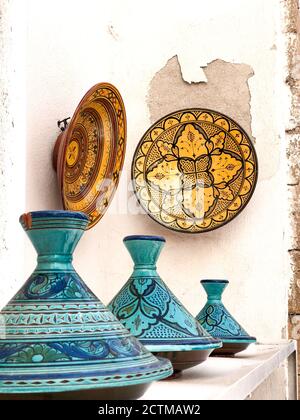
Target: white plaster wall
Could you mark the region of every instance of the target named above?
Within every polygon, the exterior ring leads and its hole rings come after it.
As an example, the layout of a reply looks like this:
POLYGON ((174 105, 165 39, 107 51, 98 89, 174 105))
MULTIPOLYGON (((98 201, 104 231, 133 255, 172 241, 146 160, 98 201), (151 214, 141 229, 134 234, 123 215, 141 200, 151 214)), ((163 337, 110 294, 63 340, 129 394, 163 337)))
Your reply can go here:
MULTIPOLYGON (((61 207, 55 175, 51 165, 51 152, 58 132, 56 121, 63 117, 71 116, 78 102, 86 91, 97 82, 108 81, 116 85, 124 98, 128 120, 128 142, 126 158, 120 186, 109 211, 96 227, 85 234, 75 253, 75 266, 88 285, 107 303, 118 291, 130 275, 132 264, 121 239, 128 234, 158 234, 166 237, 167 243, 159 262, 159 272, 168 285, 189 309, 196 315, 204 303, 205 297, 198 282, 202 278, 228 278, 231 283, 224 296, 227 305, 249 332, 261 341, 279 340, 286 325, 288 277, 284 270, 284 177, 285 163, 282 157, 282 140, 285 126, 281 117, 285 106, 284 73, 283 68, 284 56, 280 40, 280 0, 211 0, 163 1, 113 0, 57 1, 22 0, 27 6, 27 40, 26 44, 27 68, 26 119, 27 125, 26 162, 26 203, 24 210, 52 209, 61 207), (257 188, 251 202, 238 218, 222 228, 207 234, 189 235, 172 232, 158 225, 146 215, 133 215, 128 213, 127 202, 132 209, 137 207, 135 199, 127 190, 133 153, 138 142, 150 123, 146 99, 150 82, 154 76, 173 55, 178 55, 183 77, 188 82, 206 80, 201 68, 215 59, 248 64, 253 68, 254 75, 249 81, 251 100, 252 134, 255 138, 260 170, 257 188)), ((26 264, 20 284, 32 271, 34 264, 34 252, 26 241, 26 264)), ((2 280, 0 291, 6 287, 2 280)), ((233 90, 232 95, 240 94, 233 90)))
POLYGON ((15 291, 24 275, 24 236, 18 225, 18 219, 25 206, 26 126, 25 103, 25 76, 26 18, 27 8, 24 3, 18 4, 14 1, 0 0, 0 307, 8 300, 15 291))

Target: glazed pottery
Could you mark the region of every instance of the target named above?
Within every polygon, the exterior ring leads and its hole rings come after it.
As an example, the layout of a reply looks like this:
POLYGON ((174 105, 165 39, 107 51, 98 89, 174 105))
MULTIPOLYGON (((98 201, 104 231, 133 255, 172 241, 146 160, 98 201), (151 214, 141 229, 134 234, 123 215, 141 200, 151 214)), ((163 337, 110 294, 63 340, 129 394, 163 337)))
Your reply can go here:
POLYGON ((125 328, 89 289, 73 268, 72 261, 72 254, 88 223, 88 217, 82 213, 62 211, 40 211, 25 214, 19 218, 23 227, 38 253, 37 266, 35 270, 20 290, 1 312, 2 327, 0 333, 0 399, 18 398, 59 399, 63 398, 87 399, 138 398, 152 381, 164 378, 173 373, 170 361, 156 358, 136 339, 125 328))
POLYGON ((94 226, 105 213, 117 187, 124 161, 126 142, 126 115, 123 100, 118 90, 112 85, 108 83, 99 83, 88 91, 79 104, 70 123, 57 139, 53 154, 53 164, 57 174, 59 187, 61 192, 64 209, 85 212, 89 218, 88 228, 94 226))
POLYGON ((123 240, 134 262, 134 270, 130 278, 121 290, 109 304, 109 308, 131 333, 154 354, 166 357, 172 362, 175 373, 196 365, 204 361, 214 349, 221 346, 220 340, 212 338, 183 306, 166 285, 159 276, 156 270, 156 263, 165 241, 163 237, 149 236, 129 236, 123 240))
POLYGON ((252 343, 256 342, 255 338, 250 336, 232 316, 224 306, 222 302, 222 295, 224 290, 228 284, 228 280, 202 280, 201 283, 207 294, 207 302, 196 318, 202 326, 207 331, 214 337, 223 341, 223 347, 214 351, 214 354, 225 354, 232 355, 244 350, 252 343))
POLYGON ((174 112, 162 118, 150 127, 141 140, 136 149, 132 165, 132 177, 135 193, 139 202, 148 215, 156 221, 166 227, 179 232, 198 233, 209 231, 220 227, 229 222, 241 212, 249 201, 256 186, 258 166, 255 150, 250 138, 240 126, 230 118, 218 112, 204 109, 193 108, 174 112))

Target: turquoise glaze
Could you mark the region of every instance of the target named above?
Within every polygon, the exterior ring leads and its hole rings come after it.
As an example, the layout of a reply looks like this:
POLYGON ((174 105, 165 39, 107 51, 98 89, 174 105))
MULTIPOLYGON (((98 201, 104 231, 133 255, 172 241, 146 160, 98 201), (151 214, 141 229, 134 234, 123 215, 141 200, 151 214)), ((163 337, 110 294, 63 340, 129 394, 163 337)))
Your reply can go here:
POLYGON ((229 282, 226 280, 202 280, 201 283, 207 294, 207 302, 196 318, 202 326, 208 332, 214 337, 221 339, 223 343, 249 343, 257 342, 255 338, 250 336, 233 317, 224 306, 222 302, 222 295, 229 282))
POLYGON ((155 358, 137 339, 133 337, 82 281, 74 269, 72 263, 72 254, 88 223, 88 219, 84 214, 64 211, 44 211, 25 214, 19 220, 38 253, 37 265, 33 273, 20 290, 1 312, 1 317, 4 321, 0 343, 0 394, 39 393, 59 393, 146 384, 166 377, 173 373, 169 361, 155 358))
POLYGON ((184 307, 162 280, 156 271, 156 262, 165 243, 164 237, 148 236, 129 236, 124 239, 124 243, 134 262, 134 270, 130 278, 121 290, 111 302, 109 308, 130 332, 142 342, 151 352, 165 352, 214 349, 222 345, 220 341, 211 337, 184 307))

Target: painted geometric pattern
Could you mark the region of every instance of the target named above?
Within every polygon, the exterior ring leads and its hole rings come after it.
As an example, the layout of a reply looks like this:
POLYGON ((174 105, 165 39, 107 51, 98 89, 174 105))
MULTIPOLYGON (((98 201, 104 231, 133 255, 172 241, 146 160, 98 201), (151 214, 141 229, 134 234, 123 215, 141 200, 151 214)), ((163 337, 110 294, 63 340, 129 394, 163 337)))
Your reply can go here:
POLYGON ((243 209, 250 199, 256 184, 257 174, 257 161, 255 151, 250 139, 241 127, 231 119, 217 112, 199 109, 190 109, 177 112, 164 117, 152 126, 143 137, 136 150, 132 166, 132 177, 137 198, 144 209, 154 220, 173 230, 195 233, 207 231, 220 227, 231 220, 243 209))
POLYGON ((205 331, 187 310, 182 305, 167 287, 159 277, 131 277, 122 289, 109 305, 109 308, 132 334, 140 339, 145 344, 152 342, 173 339, 187 343, 194 342, 204 343, 213 341, 209 334, 205 331))
POLYGON ((219 338, 251 339, 248 334, 226 309, 222 303, 216 303, 212 304, 208 303, 199 313, 196 318, 203 327, 207 331, 213 336, 219 338))
POLYGON ((34 392, 35 387, 39 392, 48 392, 50 387, 56 391, 77 388, 103 387, 147 382, 171 374, 170 365, 162 363, 153 357, 137 339, 131 335, 115 317, 90 291, 75 272, 61 272, 48 274, 35 272, 20 291, 3 309, 1 313, 3 322, 0 328, 0 392, 34 392), (64 287, 60 288, 62 282, 64 287))
POLYGON ((171 374, 171 370, 169 365, 161 363, 161 361, 153 358, 153 363, 145 363, 142 359, 139 364, 136 360, 134 366, 127 361, 118 363, 118 370, 113 370, 111 364, 103 365, 100 369, 98 364, 89 363, 88 367, 77 366, 73 362, 72 369, 72 375, 65 372, 51 364, 51 372, 48 367, 36 366, 37 372, 35 373, 33 368, 29 369, 14 368, 13 372, 16 376, 16 379, 11 375, 11 371, 6 373, 5 369, 1 368, 0 375, 0 381, 1 393, 32 392, 50 392, 48 391, 62 392, 68 390, 81 389, 104 388, 115 386, 125 386, 157 380, 158 377, 165 377, 171 374))
POLYGON ((91 360, 103 361, 115 358, 129 358, 143 355, 146 351, 135 338, 129 335, 122 325, 103 305, 84 284, 76 273, 54 273, 48 274, 35 272, 20 291, 1 312, 4 323, 1 333, 1 337, 5 336, 5 340, 0 340, 0 367, 11 364, 22 364, 31 365, 51 363, 64 363, 75 360, 84 362, 91 360), (22 342, 17 341, 22 337, 22 342))

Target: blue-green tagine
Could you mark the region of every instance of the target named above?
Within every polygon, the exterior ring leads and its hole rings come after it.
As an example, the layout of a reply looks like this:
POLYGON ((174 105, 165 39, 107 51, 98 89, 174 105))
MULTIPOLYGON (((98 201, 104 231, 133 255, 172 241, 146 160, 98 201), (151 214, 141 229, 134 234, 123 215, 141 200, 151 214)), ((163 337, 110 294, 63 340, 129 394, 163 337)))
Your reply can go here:
POLYGON ((19 398, 63 399, 67 398, 86 399, 113 399, 138 398, 152 381, 162 379, 172 374, 172 367, 169 361, 156 358, 134 337, 123 326, 90 290, 76 272, 72 264, 72 254, 88 223, 88 217, 82 213, 62 211, 43 211, 24 214, 19 220, 38 253, 37 267, 20 290, 0 313, 2 322, 0 334, 0 399, 19 398))
POLYGON ((124 286, 111 302, 109 308, 130 332, 149 350, 157 355, 166 357, 172 362, 175 373, 194 366, 204 361, 214 349, 222 345, 221 341, 210 336, 184 307, 162 280, 156 270, 156 262, 165 243, 164 237, 135 235, 124 238, 124 242, 134 262, 134 270, 131 276, 124 286))
POLYGON ((207 294, 207 302, 196 318, 202 326, 208 332, 214 337, 223 341, 223 347, 215 350, 213 355, 220 354, 233 355, 246 349, 249 345, 249 344, 257 342, 255 337, 251 337, 233 317, 225 307, 222 301, 222 295, 229 282, 226 280, 216 280, 209 279, 205 280, 202 280, 201 283, 207 294))

